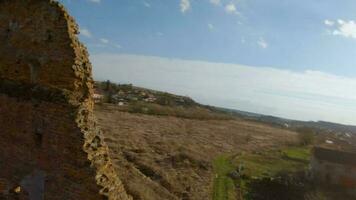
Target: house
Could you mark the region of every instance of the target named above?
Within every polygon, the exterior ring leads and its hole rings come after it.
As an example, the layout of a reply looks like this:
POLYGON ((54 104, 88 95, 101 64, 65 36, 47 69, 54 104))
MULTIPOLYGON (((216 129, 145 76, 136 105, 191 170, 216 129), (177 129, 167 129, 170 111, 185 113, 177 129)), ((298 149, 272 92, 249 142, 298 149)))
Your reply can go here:
POLYGON ((93 99, 95 103, 99 103, 103 101, 104 100, 104 96, 101 91, 97 90, 99 89, 94 89, 93 98, 93 99))
POLYGON ((324 184, 329 185, 340 186, 347 189, 352 196, 356 197, 356 147, 352 146, 333 144, 325 144, 320 146, 314 147, 313 154, 311 161, 311 170, 313 178, 318 182, 324 184))
POLYGON ((147 98, 144 99, 145 102, 149 102, 152 103, 156 101, 157 99, 155 96, 150 94, 151 95, 147 95, 147 98))

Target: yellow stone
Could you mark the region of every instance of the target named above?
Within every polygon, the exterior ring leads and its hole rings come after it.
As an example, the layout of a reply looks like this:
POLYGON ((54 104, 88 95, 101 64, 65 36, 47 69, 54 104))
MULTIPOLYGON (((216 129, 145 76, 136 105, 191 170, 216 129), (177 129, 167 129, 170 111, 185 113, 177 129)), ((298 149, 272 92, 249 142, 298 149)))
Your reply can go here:
POLYGON ((14 189, 15 193, 20 193, 21 191, 21 187, 19 186, 14 189))

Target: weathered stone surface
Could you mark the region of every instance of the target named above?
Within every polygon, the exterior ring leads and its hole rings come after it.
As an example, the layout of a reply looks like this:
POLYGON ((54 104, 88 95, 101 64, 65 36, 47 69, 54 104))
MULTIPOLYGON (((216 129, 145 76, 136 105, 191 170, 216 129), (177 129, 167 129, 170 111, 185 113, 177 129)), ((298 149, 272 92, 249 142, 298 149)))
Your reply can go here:
POLYGON ((93 112, 92 90, 93 84, 91 68, 86 48, 77 40, 78 29, 76 23, 59 3, 49 0, 0 0, 0 7, 0 176, 0 199, 41 199, 68 200, 131 199, 126 193, 119 178, 113 168, 108 153, 108 148, 102 139, 101 132, 96 128, 93 112))

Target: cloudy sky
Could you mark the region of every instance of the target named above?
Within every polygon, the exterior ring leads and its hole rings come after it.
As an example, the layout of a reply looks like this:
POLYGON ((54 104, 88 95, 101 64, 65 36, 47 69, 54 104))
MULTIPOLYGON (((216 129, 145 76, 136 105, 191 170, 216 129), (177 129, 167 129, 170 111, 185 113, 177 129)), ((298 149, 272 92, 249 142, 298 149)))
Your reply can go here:
POLYGON ((128 83, 190 96, 202 103, 302 120, 324 120, 349 124, 356 124, 356 1, 351 0, 336 1, 332 0, 160 0, 61 0, 76 19, 81 29, 80 37, 89 49, 96 79, 103 80, 109 79, 115 82, 128 83))

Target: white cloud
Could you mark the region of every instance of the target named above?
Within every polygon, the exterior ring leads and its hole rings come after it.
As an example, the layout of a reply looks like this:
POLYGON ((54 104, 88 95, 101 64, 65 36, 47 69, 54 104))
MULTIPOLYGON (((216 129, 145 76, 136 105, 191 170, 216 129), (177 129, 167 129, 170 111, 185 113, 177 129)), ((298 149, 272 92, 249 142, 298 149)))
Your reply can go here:
POLYGON ((324 24, 328 26, 332 26, 336 23, 334 21, 328 20, 324 20, 324 24))
POLYGON ((260 39, 259 37, 259 41, 258 39, 257 43, 260 47, 264 49, 268 48, 269 44, 265 41, 265 39, 261 37, 260 39))
POLYGON ((339 19, 338 21, 337 19, 337 24, 335 24, 335 29, 331 31, 332 35, 341 36, 348 38, 351 38, 356 39, 356 25, 355 21, 351 20, 350 21, 346 21, 339 19))
POLYGON ((91 32, 87 29, 84 28, 79 30, 80 34, 81 35, 82 35, 88 38, 91 38, 92 36, 91 32))
POLYGON ((156 32, 156 35, 160 37, 164 36, 164 33, 160 32, 156 32))
POLYGON ((101 0, 87 0, 93 3, 101 3, 101 0))
POLYGON ((180 9, 182 13, 184 13, 189 10, 191 9, 191 7, 190 0, 181 0, 180 5, 180 9))
POLYGON ((221 0, 210 0, 211 3, 215 5, 220 5, 221 4, 221 0))
POLYGON ((225 6, 225 11, 229 14, 238 14, 238 12, 234 3, 230 3, 225 6))
POLYGON ((339 19, 337 20, 338 24, 342 25, 346 23, 344 22, 346 21, 339 19))
POLYGON ((214 25, 210 23, 208 25, 209 30, 213 30, 214 29, 214 25))
POLYGON ((119 49, 121 49, 123 47, 119 44, 115 44, 114 46, 119 49))
POLYGON ((296 72, 272 68, 247 66, 235 64, 216 63, 145 56, 113 54, 92 55, 94 75, 97 80, 110 80, 123 83, 132 83, 136 85, 183 95, 187 95, 202 103, 207 104, 290 118, 304 120, 321 120, 352 124, 356 124, 356 78, 348 78, 315 71, 296 72))
POLYGON ((144 0, 143 5, 148 8, 151 7, 151 4, 145 1, 144 0))
POLYGON ((105 44, 108 44, 109 42, 109 40, 105 38, 101 38, 100 41, 105 44))

